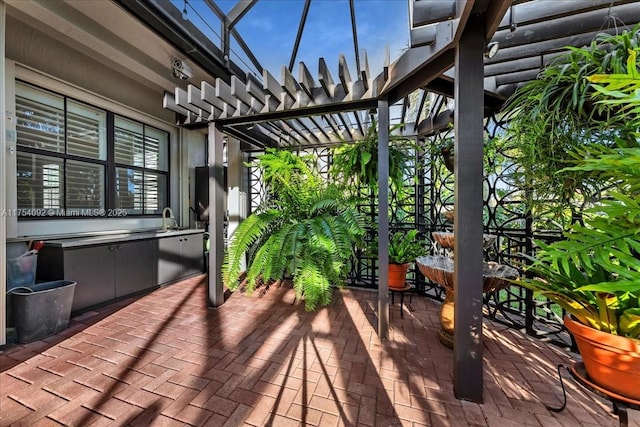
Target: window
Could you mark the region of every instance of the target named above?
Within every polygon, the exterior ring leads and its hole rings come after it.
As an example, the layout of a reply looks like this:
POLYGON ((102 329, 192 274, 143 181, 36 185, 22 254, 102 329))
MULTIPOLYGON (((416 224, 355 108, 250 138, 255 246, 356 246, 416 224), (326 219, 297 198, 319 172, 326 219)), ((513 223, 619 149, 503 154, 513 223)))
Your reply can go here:
POLYGON ((116 208, 126 209, 131 214, 159 214, 166 204, 168 161, 167 155, 168 147, 168 134, 145 125, 117 116, 115 118, 114 146, 116 169, 116 208))
POLYGON ((67 113, 66 117, 67 125, 67 153, 99 160, 106 160, 107 156, 106 133, 106 112, 69 100, 67 103, 67 113))
POLYGON ((45 216, 100 216, 105 209, 114 208, 126 209, 129 214, 159 214, 167 202, 168 164, 168 133, 80 102, 24 83, 16 82, 16 105, 18 146, 17 165, 17 208, 21 216, 31 217, 43 215, 37 209, 49 209, 45 216))
POLYGON ((61 170, 60 164, 51 163, 53 164, 43 164, 43 207, 50 209, 55 208, 57 209, 61 207, 60 200, 61 170))
POLYGON ((63 159, 30 153, 19 152, 17 154, 17 205, 19 213, 30 212, 36 209, 59 209, 64 206, 62 198, 62 190, 64 183, 64 178, 61 172, 63 169, 63 159))

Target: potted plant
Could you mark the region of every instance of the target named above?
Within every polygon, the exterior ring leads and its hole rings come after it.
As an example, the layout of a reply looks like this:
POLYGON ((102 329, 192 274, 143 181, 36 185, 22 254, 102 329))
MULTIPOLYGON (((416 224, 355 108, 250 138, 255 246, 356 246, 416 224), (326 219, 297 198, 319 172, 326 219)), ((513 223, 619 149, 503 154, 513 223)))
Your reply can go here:
MULTIPOLYGON (((570 315, 565 317, 565 325, 575 339, 589 377, 600 386, 615 393, 634 400, 640 400, 640 294, 640 167, 640 145, 635 141, 635 147, 609 149, 586 147, 578 152, 585 160, 571 170, 591 174, 602 183, 615 185, 606 198, 585 212, 584 224, 574 223, 564 235, 564 240, 547 245, 539 243, 540 248, 529 269, 533 277, 520 279, 515 282, 557 303, 570 315)), ((594 83, 605 83, 605 87, 595 86, 596 90, 614 98, 600 102, 605 106, 613 108, 638 130, 640 126, 640 74, 636 67, 636 56, 640 49, 630 50, 627 74, 597 75, 589 78, 594 83)))
POLYGON ((405 232, 399 231, 391 234, 389 239, 388 252, 388 285, 390 289, 397 288, 405 288, 406 274, 411 263, 418 257, 426 254, 426 244, 423 240, 418 240, 418 230, 413 229, 405 232))
MULTIPOLYGON (((368 128, 363 138, 352 143, 345 141, 334 150, 330 173, 337 181, 342 183, 346 189, 352 190, 363 186, 371 190, 375 195, 378 188, 378 128, 377 123, 374 119, 368 128)), ((398 135, 396 131, 402 128, 403 124, 392 125, 389 131, 389 182, 393 193, 401 193, 405 179, 410 175, 409 165, 413 157, 412 151, 417 147, 413 142, 406 138, 398 135)))
MULTIPOLYGON (((635 198, 618 193, 611 193, 611 199, 592 209, 585 216, 584 225, 575 224, 564 235, 564 240, 547 245, 538 242, 540 249, 528 270, 534 277, 517 279, 516 283, 528 288, 558 304, 571 316, 564 319, 565 326, 574 336, 589 376, 600 385, 617 393, 636 400, 640 399, 640 297, 640 206, 637 192, 635 198), (622 355, 621 360, 613 355, 622 355)), ((606 160, 621 164, 629 159, 616 154, 606 160)), ((640 163, 640 149, 635 149, 634 160, 640 163)), ((598 164, 590 163, 591 170, 596 170, 598 164)), ((636 177, 640 183, 640 173, 636 177)))
POLYGON ((454 152, 454 137, 447 131, 447 135, 443 137, 440 141, 432 146, 431 149, 434 154, 440 156, 444 165, 449 172, 454 172, 454 165, 455 161, 454 152))
POLYGON ((291 277, 297 298, 304 298, 306 310, 313 310, 319 306, 329 304, 334 287, 342 286, 347 274, 348 263, 356 247, 360 246, 364 230, 364 220, 340 190, 324 182, 309 165, 306 158, 284 150, 278 151, 271 149, 257 159, 254 165, 259 168, 267 188, 268 198, 258 209, 242 222, 231 237, 223 262, 223 280, 226 286, 233 290, 238 288, 242 262, 247 257, 247 265, 245 290, 252 293, 259 281, 265 283, 291 277))

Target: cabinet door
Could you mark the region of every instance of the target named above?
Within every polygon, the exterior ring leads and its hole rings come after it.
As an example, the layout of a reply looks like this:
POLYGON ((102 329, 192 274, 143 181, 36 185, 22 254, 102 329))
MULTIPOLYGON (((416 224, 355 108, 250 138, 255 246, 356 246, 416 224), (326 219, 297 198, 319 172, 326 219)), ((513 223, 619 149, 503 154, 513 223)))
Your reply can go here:
POLYGON ((183 277, 192 276, 203 272, 203 234, 193 234, 191 235, 185 235, 181 237, 182 241, 181 249, 181 253, 183 261, 183 270, 182 275, 183 277))
POLYGON ((158 259, 157 268, 157 275, 158 283, 161 284, 177 280, 181 277, 182 269, 182 260, 180 251, 181 241, 181 236, 175 236, 171 237, 158 238, 158 250, 157 255, 158 259))
POLYGON ((115 245, 103 245, 105 246, 82 247, 64 250, 64 279, 76 282, 72 307, 72 312, 115 299, 114 272, 114 255, 115 245))
POLYGON ((121 243, 115 245, 115 291, 116 297, 127 295, 147 289, 154 286, 154 271, 155 267, 154 258, 154 243, 151 239, 133 242, 121 243))

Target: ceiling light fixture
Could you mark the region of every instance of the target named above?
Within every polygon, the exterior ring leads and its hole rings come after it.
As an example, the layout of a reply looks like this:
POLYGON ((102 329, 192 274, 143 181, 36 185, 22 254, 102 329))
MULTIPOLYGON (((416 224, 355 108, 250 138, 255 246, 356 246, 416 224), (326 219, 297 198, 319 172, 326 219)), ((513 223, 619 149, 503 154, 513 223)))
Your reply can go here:
POLYGON ((491 42, 486 46, 484 54, 485 56, 486 57, 490 59, 494 57, 497 53, 499 49, 499 43, 496 41, 492 41, 494 42, 491 42))
POLYGON ((510 7, 509 20, 509 26, 510 32, 512 32, 516 31, 517 27, 517 23, 514 17, 514 13, 513 6, 510 7))
POLYGON ((182 12, 182 19, 184 20, 188 20, 187 1, 188 0, 184 0, 184 6, 182 12))

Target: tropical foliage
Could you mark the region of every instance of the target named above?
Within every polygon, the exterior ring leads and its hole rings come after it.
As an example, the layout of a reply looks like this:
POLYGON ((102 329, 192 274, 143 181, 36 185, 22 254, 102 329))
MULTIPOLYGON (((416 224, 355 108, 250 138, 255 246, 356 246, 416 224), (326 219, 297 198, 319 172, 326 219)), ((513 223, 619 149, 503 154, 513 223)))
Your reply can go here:
MULTIPOLYGON (((348 189, 356 189, 363 186, 376 193, 378 188, 378 125, 374 119, 363 138, 353 143, 345 141, 335 149, 331 169, 331 175, 344 185, 348 189)), ((394 133, 401 128, 403 124, 398 124, 391 127, 389 133, 389 180, 392 190, 398 193, 402 191, 404 181, 411 172, 409 168, 415 151, 415 144, 403 137, 394 133)))
POLYGON ((413 229, 406 232, 401 231, 393 233, 389 239, 388 255, 390 264, 403 264, 414 261, 418 257, 426 254, 427 242, 418 239, 418 230, 413 229))
POLYGON ((571 207, 573 220, 579 216, 579 204, 588 203, 597 198, 604 184, 588 171, 570 168, 581 160, 576 155, 577 150, 586 147, 622 147, 638 144, 628 135, 635 131, 625 116, 597 101, 604 98, 586 77, 595 74, 626 74, 629 69, 637 70, 637 61, 629 61, 629 52, 640 47, 640 26, 636 26, 633 30, 614 35, 603 33, 595 37, 591 44, 583 48, 569 47, 567 52, 558 56, 542 70, 539 76, 515 92, 508 101, 503 111, 509 119, 508 132, 504 141, 521 168, 513 175, 514 183, 528 195, 530 206, 537 215, 549 207, 546 200, 559 200, 556 217, 561 217, 567 206, 571 207))
MULTIPOLYGON (((628 148, 583 148, 580 153, 585 159, 571 171, 588 173, 603 183, 615 182, 617 191, 608 192, 608 197, 586 212, 584 225, 574 224, 565 235, 565 240, 548 245, 540 243, 541 249, 530 269, 535 277, 531 279, 521 279, 519 283, 556 302, 574 316, 579 322, 597 329, 619 335, 640 339, 640 146, 628 148)), ((610 75, 595 75, 589 78, 591 82, 604 84, 594 86, 595 90, 609 98, 599 102, 606 107, 613 107, 625 113, 629 125, 636 129, 626 136, 636 141, 640 124, 640 74, 635 65, 638 49, 630 50, 627 72, 610 75)))
MULTIPOLYGON (((428 244, 425 240, 419 240, 418 235, 418 230, 413 229, 408 231, 396 231, 390 233, 388 243, 388 264, 405 264, 413 261, 419 256, 426 255, 428 244)), ((378 246, 379 242, 376 236, 368 247, 368 255, 374 258, 378 258, 378 246)))
POLYGON ((268 192, 267 201, 239 225, 232 237, 224 259, 223 270, 223 282, 232 290, 238 288, 243 260, 248 256, 245 290, 252 293, 258 283, 292 277, 297 298, 304 298, 306 310, 314 310, 320 305, 329 304, 334 286, 342 286, 348 271, 348 263, 355 246, 360 245, 364 231, 364 221, 345 199, 341 191, 325 183, 307 163, 307 159, 287 151, 268 150, 252 164, 260 170, 268 192))

